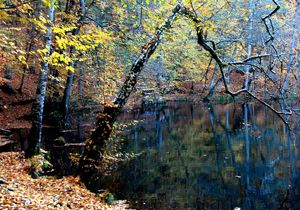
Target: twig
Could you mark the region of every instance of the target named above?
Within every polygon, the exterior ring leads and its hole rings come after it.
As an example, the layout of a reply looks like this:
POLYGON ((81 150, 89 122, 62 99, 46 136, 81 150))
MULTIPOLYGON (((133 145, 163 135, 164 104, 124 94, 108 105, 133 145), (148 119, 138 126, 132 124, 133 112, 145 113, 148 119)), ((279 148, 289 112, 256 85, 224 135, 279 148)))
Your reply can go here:
POLYGON ((267 44, 271 41, 274 40, 274 37, 270 30, 270 29, 267 23, 267 19, 268 19, 271 25, 272 29, 273 32, 274 30, 274 29, 272 21, 270 18, 273 16, 271 15, 274 15, 280 8, 279 4, 274 0, 272 0, 273 2, 276 6, 276 8, 267 15, 262 18, 262 20, 266 28, 266 30, 270 37, 265 43, 266 44, 267 44))

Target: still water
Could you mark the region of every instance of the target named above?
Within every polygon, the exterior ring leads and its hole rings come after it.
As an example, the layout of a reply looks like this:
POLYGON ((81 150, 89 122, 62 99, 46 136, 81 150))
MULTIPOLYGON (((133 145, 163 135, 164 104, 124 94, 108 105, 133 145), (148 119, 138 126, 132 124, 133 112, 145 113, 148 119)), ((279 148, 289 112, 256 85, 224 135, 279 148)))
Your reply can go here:
MULTIPOLYGON (((289 131, 279 118, 267 108, 257 104, 204 105, 177 102, 159 105, 146 109, 138 109, 124 113, 118 118, 119 123, 127 123, 137 119, 139 122, 122 133, 120 137, 124 139, 123 152, 141 154, 120 167, 112 176, 113 183, 106 183, 117 198, 129 200, 132 208, 141 209, 204 209, 219 210, 236 209, 249 210, 300 209, 300 154, 299 150, 300 124, 293 131, 289 131)), ((53 139, 59 136, 63 136, 67 143, 79 143, 89 136, 94 123, 95 113, 94 111, 85 113, 79 112, 74 113, 70 123, 73 127, 60 134, 49 128, 44 129, 44 149, 51 151, 57 151, 53 146, 53 139)), ((73 174, 68 157, 69 152, 82 152, 82 147, 66 147, 65 151, 59 151, 61 158, 53 153, 54 166, 62 167, 61 175, 73 174)), ((22 140, 26 132, 17 131, 13 134, 22 140)), ((26 142, 19 141, 21 149, 26 148, 26 142)), ((10 150, 17 150, 14 145, 10 150)))
POLYGON ((127 141, 124 147, 125 152, 142 153, 120 169, 115 175, 119 183, 117 191, 119 196, 130 200, 133 207, 139 209, 239 209, 300 209, 300 157, 298 141, 299 135, 289 131, 277 116, 262 106, 251 104, 204 106, 188 103, 170 103, 163 106, 157 106, 151 109, 128 114, 124 113, 119 120, 125 122, 132 119, 143 120, 123 134, 127 141))

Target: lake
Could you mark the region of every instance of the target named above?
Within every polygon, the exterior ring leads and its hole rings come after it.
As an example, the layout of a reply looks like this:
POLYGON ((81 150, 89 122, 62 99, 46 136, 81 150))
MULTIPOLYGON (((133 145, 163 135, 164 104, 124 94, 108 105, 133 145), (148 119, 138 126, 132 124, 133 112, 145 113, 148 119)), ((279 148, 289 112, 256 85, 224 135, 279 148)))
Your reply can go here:
POLYGON ((120 168, 115 177, 119 184, 116 190, 118 197, 130 200, 133 207, 140 209, 259 209, 300 209, 300 182, 299 163, 300 157, 298 141, 300 136, 289 131, 279 118, 267 108, 256 104, 236 104, 209 106, 187 103, 170 103, 144 110, 140 110, 134 113, 125 113, 120 117, 120 121, 127 122, 134 119, 141 121, 123 134, 126 142, 123 148, 128 153, 136 153, 140 155, 120 168))

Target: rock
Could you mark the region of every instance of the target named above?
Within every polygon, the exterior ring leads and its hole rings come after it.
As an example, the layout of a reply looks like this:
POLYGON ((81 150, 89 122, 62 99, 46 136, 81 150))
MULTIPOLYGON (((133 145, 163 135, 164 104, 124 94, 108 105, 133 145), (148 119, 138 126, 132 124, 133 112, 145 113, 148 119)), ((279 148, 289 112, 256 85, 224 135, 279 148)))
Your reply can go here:
POLYGON ((63 147, 65 144, 66 143, 64 138, 61 136, 59 137, 53 140, 55 141, 53 142, 55 147, 63 147))
POLYGON ((112 204, 113 203, 115 199, 113 194, 109 193, 107 193, 104 198, 104 201, 109 204, 112 204))
POLYGON ((7 136, 11 134, 11 131, 9 130, 4 129, 0 128, 0 134, 6 135, 7 136))

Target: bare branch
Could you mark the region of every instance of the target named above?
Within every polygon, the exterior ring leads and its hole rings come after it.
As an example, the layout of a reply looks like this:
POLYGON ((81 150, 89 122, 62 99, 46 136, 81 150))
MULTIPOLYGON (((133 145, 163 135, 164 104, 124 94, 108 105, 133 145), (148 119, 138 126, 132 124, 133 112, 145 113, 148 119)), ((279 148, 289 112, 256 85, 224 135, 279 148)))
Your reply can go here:
MULTIPOLYGON (((215 60, 219 67, 226 93, 234 97, 242 93, 246 93, 251 97, 255 99, 262 104, 267 107, 278 116, 280 117, 280 118, 287 126, 290 129, 288 122, 284 119, 282 115, 291 115, 293 111, 289 110, 288 112, 280 112, 273 108, 271 105, 259 98, 248 90, 249 89, 244 88, 237 91, 233 91, 229 89, 225 76, 224 69, 228 64, 223 63, 223 62, 217 53, 213 48, 209 46, 204 38, 202 28, 200 27, 200 23, 193 13, 187 9, 184 6, 180 12, 181 15, 183 15, 189 19, 194 22, 197 33, 197 38, 198 44, 204 48, 204 49, 210 53, 211 57, 215 60)), ((244 64, 251 60, 263 57, 267 57, 271 55, 268 54, 263 54, 265 55, 259 55, 248 58, 241 62, 231 62, 233 63, 244 64)), ((265 17, 265 19, 272 16, 279 8, 277 8, 271 13, 265 17)), ((276 3, 276 5, 279 7, 275 1, 275 0, 272 1, 276 3)))
POLYGON ((267 15, 262 18, 262 20, 266 28, 266 30, 270 37, 265 43, 266 44, 267 44, 271 41, 274 40, 273 32, 274 30, 273 24, 271 18, 280 8, 279 4, 274 0, 272 0, 273 2, 276 6, 276 8, 267 15), (272 30, 272 34, 271 31, 267 23, 267 20, 269 20, 272 30))
POLYGON ((261 58, 273 56, 270 54, 264 54, 262 55, 258 55, 250 57, 241 61, 231 62, 230 62, 226 64, 225 65, 225 66, 232 65, 243 65, 247 64, 248 61, 250 61, 261 58))

